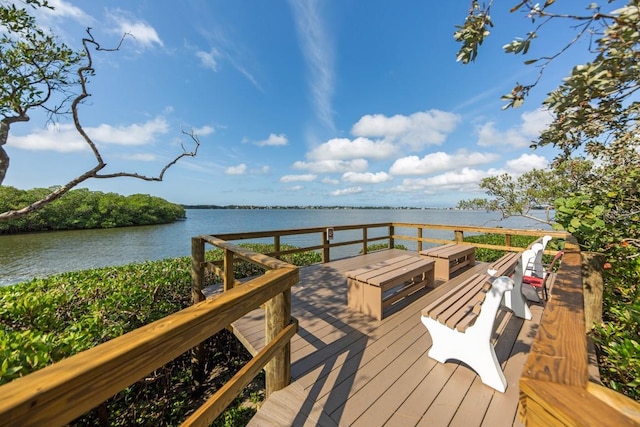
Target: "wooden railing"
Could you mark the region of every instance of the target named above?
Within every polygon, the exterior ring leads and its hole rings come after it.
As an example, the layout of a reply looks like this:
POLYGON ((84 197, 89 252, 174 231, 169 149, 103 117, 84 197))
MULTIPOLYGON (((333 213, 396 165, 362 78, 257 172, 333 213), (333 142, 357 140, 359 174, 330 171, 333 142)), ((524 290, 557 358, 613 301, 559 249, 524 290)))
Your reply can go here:
POLYGON ((204 242, 208 241, 225 248, 229 260, 236 256, 268 269, 265 274, 221 294, 196 303, 190 307, 100 345, 18 379, 0 387, 0 422, 1 426, 65 425, 165 364, 198 345, 247 313, 262 305, 266 307, 265 321, 270 339, 265 347, 227 383, 199 408, 183 425, 209 425, 266 365, 268 390, 272 391, 286 386, 291 378, 288 370, 290 341, 297 331, 297 322, 290 318, 290 289, 299 279, 298 269, 293 265, 205 236, 192 239, 194 282, 203 268, 199 254, 204 254, 204 242))
POLYGON ((216 238, 226 241, 242 241, 262 239, 270 239, 275 249, 268 255, 278 257, 287 254, 321 250, 323 262, 330 262, 333 258, 331 254, 331 249, 354 245, 359 245, 361 253, 367 253, 369 244, 380 242, 387 242, 390 248, 394 248, 396 241, 416 243, 417 251, 422 251, 424 243, 438 244, 454 243, 464 243, 464 234, 495 234, 504 236, 504 245, 498 245, 474 243, 475 247, 508 251, 522 251, 526 248, 512 246, 512 236, 532 236, 539 237, 546 235, 562 239, 566 236, 565 232, 545 230, 530 230, 468 226, 407 223, 390 222, 383 223, 335 226, 239 233, 216 234, 216 238), (314 234, 318 236, 317 244, 285 250, 280 249, 283 238, 287 236, 302 236, 314 234), (437 238, 428 236, 429 231, 438 231, 451 232, 450 238, 437 238), (360 238, 340 238, 340 236, 360 230, 360 238), (405 229, 414 230, 414 234, 399 234, 397 229, 405 229), (377 231, 377 235, 373 236, 371 231, 377 231), (329 234, 333 234, 333 239, 329 239, 329 234))
POLYGON ((640 425, 640 404, 599 384, 589 381, 587 339, 585 332, 585 316, 583 290, 582 257, 575 238, 568 236, 564 249, 565 253, 553 287, 553 293, 543 313, 538 332, 532 346, 520 380, 520 400, 519 413, 521 421, 528 426, 553 426, 557 425, 578 426, 598 425, 603 426, 623 426, 640 425))

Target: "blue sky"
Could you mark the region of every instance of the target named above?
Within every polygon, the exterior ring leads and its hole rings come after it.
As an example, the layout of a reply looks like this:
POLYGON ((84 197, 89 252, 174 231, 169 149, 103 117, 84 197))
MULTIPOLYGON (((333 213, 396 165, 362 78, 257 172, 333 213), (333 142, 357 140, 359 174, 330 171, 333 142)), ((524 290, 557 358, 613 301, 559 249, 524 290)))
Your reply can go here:
MULTIPOLYGON (((529 145, 551 117, 539 107, 547 92, 554 88, 581 58, 580 45, 545 70, 545 77, 522 108, 503 111, 500 96, 510 91, 514 83, 532 83, 539 69, 523 65, 523 60, 554 52, 572 33, 549 27, 526 58, 505 55, 500 47, 529 30, 530 22, 523 13, 508 13, 509 4, 497 3, 492 16, 496 26, 473 64, 463 65, 455 61, 458 48, 452 33, 467 15, 468 1, 431 2, 407 0, 191 1, 50 1, 56 10, 39 14, 39 20, 72 47, 78 48, 87 26, 104 47, 114 47, 124 32, 130 32, 119 52, 93 54, 97 73, 89 83, 90 98, 81 106, 80 117, 86 131, 100 149, 107 165, 104 173, 131 172, 154 175, 191 143, 180 131, 193 129, 202 141, 197 158, 185 158, 167 172, 163 182, 147 182, 130 178, 86 181, 79 188, 125 194, 146 193, 184 204, 316 205, 454 207, 459 200, 484 196, 478 185, 482 178, 505 172, 518 175, 534 168, 544 168, 557 152, 552 147, 531 151, 529 145)), ((6 149, 12 161, 4 184, 25 189, 63 184, 94 166, 96 161, 67 118, 52 126, 43 115, 33 113, 30 122, 13 125, 6 149)))

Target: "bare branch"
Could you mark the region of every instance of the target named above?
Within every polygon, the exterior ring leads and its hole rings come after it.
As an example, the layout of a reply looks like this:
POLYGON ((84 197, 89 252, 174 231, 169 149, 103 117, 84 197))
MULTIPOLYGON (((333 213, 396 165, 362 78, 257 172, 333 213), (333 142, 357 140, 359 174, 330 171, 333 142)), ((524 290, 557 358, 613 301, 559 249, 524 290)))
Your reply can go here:
MULTIPOLYGON (((107 178, 130 177, 148 181, 162 181, 166 171, 184 157, 196 157, 200 144, 200 140, 193 130, 187 131, 182 130, 183 134, 189 136, 193 141, 196 147, 191 151, 187 151, 182 143, 183 152, 163 167, 158 177, 151 177, 132 172, 123 172, 107 174, 98 174, 106 165, 98 148, 83 128, 79 116, 79 106, 83 100, 92 95, 87 90, 87 77, 95 73, 93 65, 90 47, 94 47, 96 51, 118 51, 127 36, 132 36, 128 33, 125 33, 116 47, 112 48, 103 48, 94 38, 91 32, 91 28, 87 28, 88 37, 82 40, 86 57, 86 64, 78 68, 78 82, 81 88, 81 93, 74 98, 71 104, 71 111, 75 127, 77 131, 91 149, 97 162, 96 166, 58 188, 45 197, 21 209, 8 211, 0 214, 0 221, 19 218, 39 209, 57 199, 81 183, 92 178, 98 178, 103 179, 107 178)), ((29 120, 25 114, 18 117, 6 118, 2 120, 2 130, 8 132, 10 123, 29 120)), ((5 152, 0 144, 0 154, 5 152)))
POLYGON ((131 177, 148 181, 162 181, 166 171, 184 157, 196 157, 200 144, 198 136, 191 130, 187 132, 182 129, 182 133, 189 136, 193 141, 195 145, 194 150, 189 152, 185 148, 183 143, 182 145, 183 152, 170 162, 164 166, 160 173, 157 177, 151 177, 142 175, 135 173, 128 173, 124 172, 109 174, 97 174, 93 177, 98 178, 131 177))

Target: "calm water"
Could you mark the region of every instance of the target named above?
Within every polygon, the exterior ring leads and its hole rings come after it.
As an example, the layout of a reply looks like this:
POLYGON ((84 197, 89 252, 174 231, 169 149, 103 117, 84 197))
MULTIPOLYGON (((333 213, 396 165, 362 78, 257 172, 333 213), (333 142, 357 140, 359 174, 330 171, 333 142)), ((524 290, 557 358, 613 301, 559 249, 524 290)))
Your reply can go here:
MULTIPOLYGON (((204 234, 331 226, 395 221, 399 222, 510 227, 515 228, 548 228, 539 223, 521 218, 510 218, 500 222, 498 213, 442 210, 361 210, 357 209, 337 210, 306 210, 298 209, 276 210, 187 210, 187 220, 166 225, 97 230, 67 231, 8 236, 0 236, 0 285, 6 285, 63 272, 184 256, 190 255, 191 237, 204 234)), ((301 246, 320 245, 319 235, 310 235, 306 237, 290 238, 282 242, 301 246)), ((348 248, 331 250, 332 259, 350 255, 348 248)), ((351 236, 337 236, 340 240, 355 239, 362 235, 358 232, 351 236)), ((452 233, 445 232, 439 237, 452 239, 452 233)), ((411 249, 411 244, 400 242, 411 249)), ((351 248, 355 255, 358 248, 351 248)))

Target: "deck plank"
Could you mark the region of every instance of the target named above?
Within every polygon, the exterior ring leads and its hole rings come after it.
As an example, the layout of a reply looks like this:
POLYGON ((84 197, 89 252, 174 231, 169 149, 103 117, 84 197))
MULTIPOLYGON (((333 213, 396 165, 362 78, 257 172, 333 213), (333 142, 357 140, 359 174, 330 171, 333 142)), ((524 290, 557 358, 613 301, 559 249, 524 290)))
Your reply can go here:
MULTIPOLYGON (((439 363, 426 356, 432 339, 420 320, 421 310, 449 289, 472 275, 486 271, 488 264, 480 263, 447 282, 437 281, 425 295, 412 302, 394 307, 381 322, 347 307, 347 282, 345 272, 407 253, 397 250, 386 250, 300 269, 300 283, 292 289, 292 314, 299 322, 299 331, 292 341, 292 384, 267 400, 248 426, 284 425, 301 426, 379 426, 446 425, 469 426, 519 425, 516 416, 519 390, 518 380, 541 314, 542 306, 531 305, 535 321, 529 322, 513 317, 508 310, 501 311, 496 322, 496 353, 509 383, 506 394, 499 393, 484 385, 474 371, 455 362, 439 363)), ((263 311, 258 309, 233 324, 236 332, 258 350, 264 345, 263 311)))

